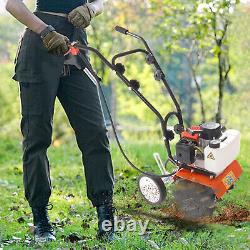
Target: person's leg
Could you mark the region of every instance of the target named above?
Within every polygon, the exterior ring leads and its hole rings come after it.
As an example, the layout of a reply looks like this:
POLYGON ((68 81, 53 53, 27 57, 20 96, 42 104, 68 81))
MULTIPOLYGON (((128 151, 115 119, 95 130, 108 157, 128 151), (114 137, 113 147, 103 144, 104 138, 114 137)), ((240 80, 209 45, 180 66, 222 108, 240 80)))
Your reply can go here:
MULTIPOLYGON (((36 227, 35 234, 35 239, 45 241, 56 238, 52 235, 47 210, 47 206, 51 192, 51 188, 49 168, 49 162, 47 156, 47 149, 51 143, 52 125, 52 119, 55 99, 60 78, 63 70, 64 56, 57 56, 49 53, 44 46, 40 35, 28 29, 26 29, 22 38, 15 62, 15 74, 12 78, 20 83, 21 92, 22 114, 21 128, 23 136, 23 157, 24 179, 25 195, 32 209, 34 223, 36 227)), ((73 31, 73 26, 68 22, 67 18, 38 12, 34 13, 46 23, 52 25, 60 33, 71 38, 73 31)))
POLYGON ((47 156, 47 148, 51 145, 52 125, 55 98, 59 81, 55 79, 53 81, 49 81, 30 83, 20 83, 21 109, 22 113, 21 128, 23 139, 23 177, 24 181, 25 195, 32 209, 34 226, 36 226, 35 233, 35 240, 41 242, 56 240, 55 238, 52 227, 49 221, 48 212, 48 203, 51 192, 51 187, 49 163, 47 156))
POLYGON ((82 153, 82 157, 84 166, 87 185, 87 195, 94 206, 99 206, 105 204, 112 204, 114 181, 113 169, 110 152, 106 126, 105 127, 104 119, 96 86, 84 72, 71 67, 71 74, 62 78, 58 92, 58 97, 64 109, 75 132, 78 145, 82 153))
POLYGON ((76 69, 74 69, 69 76, 62 78, 58 93, 58 97, 64 108, 71 124, 75 132, 78 145, 82 153, 82 157, 84 166, 87 185, 87 195, 88 197, 96 208, 98 217, 98 229, 97 238, 103 240, 113 240, 114 234, 114 214, 113 199, 114 178, 113 169, 106 126, 105 127, 104 119, 96 86, 84 72, 76 69), (106 231, 103 225, 108 221, 109 221, 110 226, 106 231))
POLYGON ((49 199, 51 192, 50 174, 49 167, 49 162, 47 156, 47 148, 51 145, 52 126, 52 122, 55 98, 56 96, 56 89, 51 83, 40 82, 42 83, 20 83, 21 109, 22 114, 21 125, 21 130, 23 137, 23 163, 25 195, 31 207, 35 207, 44 206, 48 204, 49 199))

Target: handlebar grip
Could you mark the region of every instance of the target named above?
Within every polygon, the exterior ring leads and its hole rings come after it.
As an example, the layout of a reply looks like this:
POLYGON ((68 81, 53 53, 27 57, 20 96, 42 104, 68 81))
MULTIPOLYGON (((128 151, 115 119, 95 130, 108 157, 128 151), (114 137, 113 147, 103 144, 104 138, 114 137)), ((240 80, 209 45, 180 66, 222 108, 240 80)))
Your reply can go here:
POLYGON ((119 26, 116 26, 115 29, 117 32, 127 35, 127 34, 129 30, 119 26))

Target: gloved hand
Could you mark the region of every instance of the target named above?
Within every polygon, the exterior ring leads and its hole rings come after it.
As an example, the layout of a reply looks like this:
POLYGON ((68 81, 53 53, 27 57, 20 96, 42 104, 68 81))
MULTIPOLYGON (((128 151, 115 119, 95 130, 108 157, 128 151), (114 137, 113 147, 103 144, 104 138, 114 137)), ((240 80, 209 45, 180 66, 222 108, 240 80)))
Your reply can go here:
POLYGON ((44 45, 48 50, 50 52, 53 54, 60 55, 64 55, 69 49, 70 40, 65 36, 55 31, 51 31, 44 37, 42 39, 44 45))
POLYGON ((96 16, 96 12, 91 4, 87 3, 88 4, 85 4, 76 8, 70 12, 68 16, 68 20, 76 27, 78 27, 84 29, 89 26, 92 19, 92 18, 96 16))

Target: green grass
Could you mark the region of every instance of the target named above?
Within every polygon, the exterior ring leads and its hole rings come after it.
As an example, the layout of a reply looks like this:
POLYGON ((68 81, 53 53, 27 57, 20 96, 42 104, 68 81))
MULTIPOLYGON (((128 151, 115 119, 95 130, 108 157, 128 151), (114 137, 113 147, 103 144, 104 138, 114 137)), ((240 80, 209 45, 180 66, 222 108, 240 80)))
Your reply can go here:
MULTIPOLYGON (((58 241, 48 245, 38 246, 28 240, 32 237, 28 224, 32 222, 32 216, 28 205, 23 196, 21 156, 21 145, 19 141, 1 138, 0 144, 0 248, 7 249, 96 249, 104 248, 109 249, 158 249, 184 249, 249 249, 250 222, 233 222, 229 224, 188 223, 172 218, 161 211, 161 207, 152 207, 145 203, 139 195, 136 178, 139 174, 129 168, 116 147, 112 144, 112 153, 116 176, 115 201, 119 217, 127 219, 131 218, 145 220, 150 219, 149 227, 145 236, 139 236, 139 230, 135 233, 126 232, 118 234, 118 239, 111 244, 102 244, 95 240, 96 226, 96 216, 95 211, 86 197, 85 183, 80 154, 74 143, 62 145, 57 148, 52 147, 49 152, 53 185, 53 194, 51 198, 54 207, 50 214, 52 222, 56 222, 56 232, 58 241), (74 232, 83 240, 73 243, 69 243, 69 236, 74 232)), ((250 163, 248 148, 250 141, 243 140, 241 153, 239 160, 244 169, 243 175, 235 187, 218 205, 215 214, 219 214, 225 207, 234 204, 241 208, 250 209, 249 179, 250 175, 249 167, 250 163)), ((133 161, 141 166, 146 170, 157 169, 152 156, 152 152, 159 152, 164 156, 164 149, 159 143, 127 143, 125 148, 133 161)), ((172 205, 170 197, 162 207, 172 205)))

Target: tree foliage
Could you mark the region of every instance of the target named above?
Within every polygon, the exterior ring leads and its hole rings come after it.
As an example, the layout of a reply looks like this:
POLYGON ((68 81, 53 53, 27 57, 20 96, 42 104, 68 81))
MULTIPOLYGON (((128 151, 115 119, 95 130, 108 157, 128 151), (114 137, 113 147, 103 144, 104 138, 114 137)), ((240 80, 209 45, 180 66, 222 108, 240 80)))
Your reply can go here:
MULTIPOLYGON (((226 85, 230 87, 229 73, 231 69, 229 58, 228 28, 231 23, 232 16, 239 1, 232 1, 228 0, 220 1, 177 1, 167 0, 161 1, 155 0, 151 0, 152 4, 152 10, 157 13, 162 22, 158 21, 160 26, 157 25, 158 36, 163 37, 165 46, 170 53, 176 55, 183 54, 186 59, 185 65, 187 63, 190 73, 190 75, 194 84, 197 95, 193 98, 199 100, 200 111, 201 115, 201 120, 206 121, 206 109, 203 98, 204 87, 208 84, 204 82, 203 74, 207 72, 199 72, 199 70, 205 63, 211 62, 210 58, 215 58, 218 69, 213 69, 218 76, 218 101, 215 102, 217 109, 216 114, 214 118, 217 122, 221 122, 222 118, 222 106, 225 87, 226 85)), ((187 92, 182 95, 188 95, 193 93, 187 92)), ((189 81, 189 87, 192 88, 192 86, 189 81)))
MULTIPOLYGON (((116 53, 128 49, 141 47, 140 43, 113 30, 116 25, 123 26, 144 36, 148 41, 165 71, 169 82, 181 105, 186 124, 199 123, 203 120, 220 120, 227 125, 249 131, 250 120, 248 114, 250 68, 249 55, 250 47, 249 17, 250 9, 245 5, 238 5, 238 1, 228 0, 219 1, 171 0, 120 1, 110 0, 105 3, 105 12, 92 22, 92 27, 88 28, 89 42, 91 46, 97 48, 109 59, 116 53)), ((1 15, 0 20, 0 51, 1 61, 0 96, 1 112, 0 123, 2 130, 8 133, 11 123, 16 125, 19 117, 18 85, 11 84, 11 77, 13 73, 13 61, 20 34, 24 27, 8 15, 1 15)), ((130 125, 132 131, 138 128, 148 127, 157 128, 155 118, 143 103, 138 100, 99 59, 92 54, 91 60, 94 67, 103 81, 113 115, 117 123, 126 126, 130 125)), ((141 90, 146 96, 164 114, 173 108, 164 87, 153 80, 152 71, 146 63, 144 58, 139 56, 133 56, 120 62, 125 64, 127 69, 126 74, 129 79, 139 79, 141 84, 141 90)), ((57 104, 55 120, 55 136, 69 134, 68 126, 63 123, 66 119, 61 108, 57 104)))

